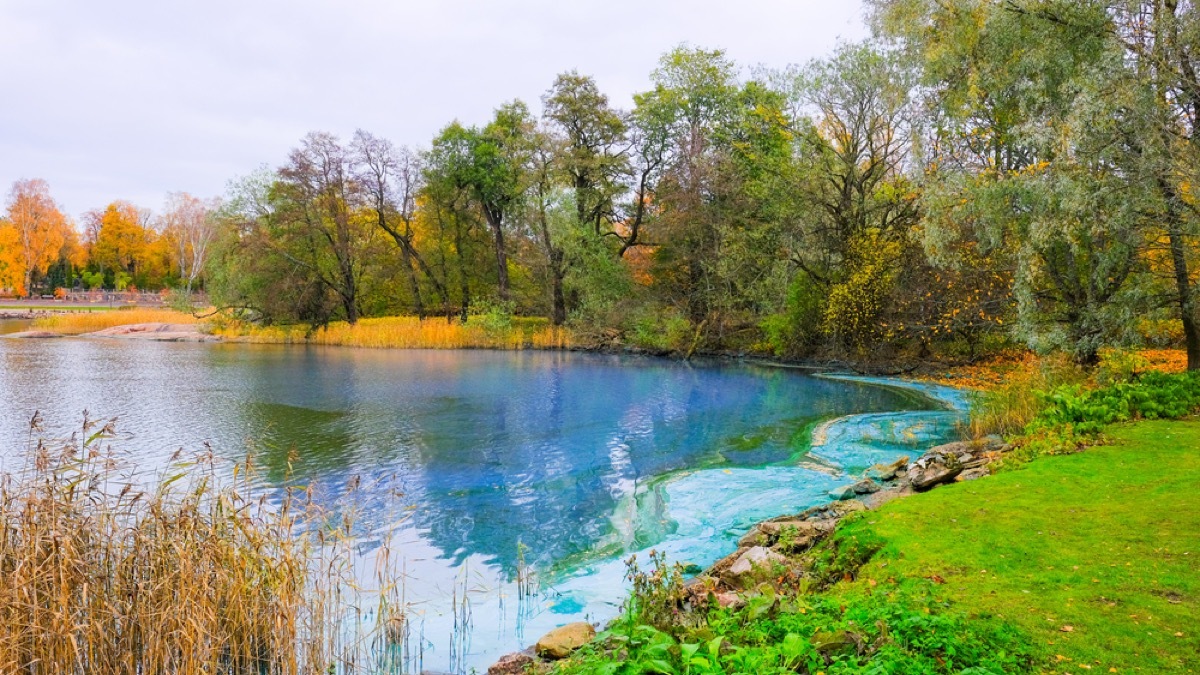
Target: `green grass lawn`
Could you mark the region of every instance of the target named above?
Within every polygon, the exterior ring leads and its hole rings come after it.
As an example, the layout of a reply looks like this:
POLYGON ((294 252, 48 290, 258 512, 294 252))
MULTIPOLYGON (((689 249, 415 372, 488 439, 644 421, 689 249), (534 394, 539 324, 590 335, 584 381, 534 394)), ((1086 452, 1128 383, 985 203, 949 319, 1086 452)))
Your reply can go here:
POLYGON ((927 579, 962 611, 1011 623, 1027 634, 1045 659, 1043 672, 1072 674, 1117 672, 1200 673, 1200 442, 1200 421, 1146 422, 1112 428, 1112 445, 1093 448, 1081 454, 1040 459, 1021 470, 1003 473, 979 481, 940 488, 926 495, 898 501, 847 525, 849 536, 883 537, 886 548, 863 569, 849 593, 888 593, 897 579, 927 579))

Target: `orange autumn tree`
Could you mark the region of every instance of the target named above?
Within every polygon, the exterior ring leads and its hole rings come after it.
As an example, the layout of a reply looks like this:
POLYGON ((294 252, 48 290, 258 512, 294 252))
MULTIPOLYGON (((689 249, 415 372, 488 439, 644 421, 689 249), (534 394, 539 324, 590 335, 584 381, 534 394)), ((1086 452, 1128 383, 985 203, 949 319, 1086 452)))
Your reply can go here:
POLYGON ((0 292, 14 290, 23 294, 24 270, 24 265, 21 259, 19 237, 15 228, 5 220, 0 220, 0 292))
POLYGON ((166 271, 170 253, 166 243, 150 225, 149 213, 128 202, 118 201, 109 204, 103 211, 91 211, 86 216, 90 258, 91 264, 101 271, 113 273, 114 287, 124 291, 130 284, 145 287, 160 283, 166 271))
POLYGON ((0 257, 16 259, 7 261, 9 270, 5 275, 15 275, 19 269, 19 284, 12 284, 23 294, 30 294, 34 275, 44 274, 49 266, 57 260, 71 233, 71 225, 50 195, 48 183, 40 179, 16 180, 11 189, 7 204, 6 229, 11 231, 0 238, 15 239, 15 244, 0 245, 0 250, 12 251, 0 257))

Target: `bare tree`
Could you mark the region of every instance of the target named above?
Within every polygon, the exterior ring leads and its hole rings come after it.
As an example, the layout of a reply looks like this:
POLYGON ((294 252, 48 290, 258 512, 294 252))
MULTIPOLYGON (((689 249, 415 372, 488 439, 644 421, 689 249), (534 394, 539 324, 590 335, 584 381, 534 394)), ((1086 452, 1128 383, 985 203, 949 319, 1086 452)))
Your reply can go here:
POLYGON ((160 220, 159 227, 170 243, 175 261, 178 265, 185 292, 190 296, 195 283, 203 271, 207 258, 209 246, 216 235, 217 227, 214 215, 221 208, 219 199, 202 200, 184 192, 170 193, 160 220))

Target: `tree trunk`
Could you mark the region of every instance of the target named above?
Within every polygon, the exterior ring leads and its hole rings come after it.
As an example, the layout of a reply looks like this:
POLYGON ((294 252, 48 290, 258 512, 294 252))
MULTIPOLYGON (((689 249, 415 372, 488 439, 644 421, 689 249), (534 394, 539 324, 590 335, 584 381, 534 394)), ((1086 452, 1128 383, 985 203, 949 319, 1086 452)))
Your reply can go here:
POLYGON ((564 324, 566 319, 566 302, 563 287, 563 283, 565 275, 562 252, 557 250, 552 258, 552 271, 553 300, 552 321, 553 325, 560 326, 564 324))
POLYGON ((420 286, 410 253, 406 246, 400 246, 402 261, 411 291, 417 316, 421 319, 425 318, 425 311, 420 290, 420 286))
POLYGON ((1183 234, 1180 230, 1176 217, 1171 215, 1168 234, 1172 256, 1177 297, 1184 333, 1187 354, 1188 370, 1200 370, 1200 328, 1197 324, 1193 290, 1190 281, 1183 234))
POLYGON ((464 256, 464 249, 462 233, 460 224, 456 223, 454 241, 460 281, 461 305, 460 312, 461 320, 465 323, 468 317, 471 301, 470 286, 464 256))
POLYGON ((492 230, 494 239, 494 246, 497 264, 498 282, 498 290, 501 301, 507 302, 510 298, 509 279, 507 267, 507 258, 501 217, 495 214, 489 209, 486 213, 488 223, 492 230))

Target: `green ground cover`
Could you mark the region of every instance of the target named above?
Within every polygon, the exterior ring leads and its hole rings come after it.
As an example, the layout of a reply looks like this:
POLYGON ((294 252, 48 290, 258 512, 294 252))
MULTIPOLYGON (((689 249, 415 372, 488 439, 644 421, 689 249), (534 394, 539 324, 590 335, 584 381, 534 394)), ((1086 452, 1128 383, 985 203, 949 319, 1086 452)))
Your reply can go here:
POLYGON ((898 501, 846 524, 843 536, 878 538, 886 542, 882 551, 863 569, 849 593, 887 593, 914 580, 935 585, 961 611, 1002 620, 1027 633, 1050 673, 1115 672, 1200 673, 1200 492, 1200 422, 1156 420, 1112 429, 1112 444, 1072 455, 1043 458, 1020 471, 1002 473, 981 481, 944 487, 920 498, 898 501))

